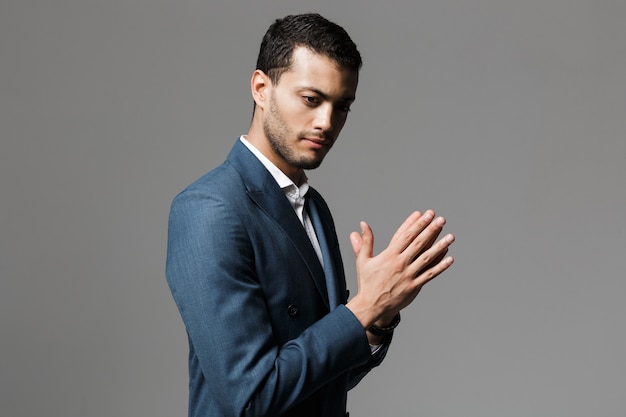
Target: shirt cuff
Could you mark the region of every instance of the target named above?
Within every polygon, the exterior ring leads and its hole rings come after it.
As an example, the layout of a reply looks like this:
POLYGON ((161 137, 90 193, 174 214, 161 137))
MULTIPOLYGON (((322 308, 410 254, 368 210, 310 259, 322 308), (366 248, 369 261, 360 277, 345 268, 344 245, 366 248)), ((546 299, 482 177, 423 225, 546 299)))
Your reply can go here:
POLYGON ((371 352, 371 355, 373 355, 377 353, 380 349, 382 345, 382 344, 375 345, 369 344, 371 352))

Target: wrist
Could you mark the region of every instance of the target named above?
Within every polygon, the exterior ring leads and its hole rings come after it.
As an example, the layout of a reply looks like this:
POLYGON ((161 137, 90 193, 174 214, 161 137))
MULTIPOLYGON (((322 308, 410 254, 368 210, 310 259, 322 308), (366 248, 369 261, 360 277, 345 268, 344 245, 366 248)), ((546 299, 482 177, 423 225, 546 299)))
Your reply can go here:
POLYGON ((388 327, 396 318, 399 314, 399 312, 391 312, 393 313, 388 313, 381 317, 372 324, 376 326, 382 328, 388 327))
POLYGON ((368 327, 368 331, 374 335, 379 336, 385 336, 391 334, 401 321, 400 313, 399 312, 390 320, 379 320, 375 323, 368 327), (386 324, 381 325, 381 322, 386 324))
MULTIPOLYGON (((361 300, 358 295, 358 294, 345 305, 355 316, 359 321, 364 329, 367 330, 371 325, 380 320, 379 316, 375 312, 371 305, 367 304, 361 300)), ((386 323, 382 323, 383 325, 386 323)))

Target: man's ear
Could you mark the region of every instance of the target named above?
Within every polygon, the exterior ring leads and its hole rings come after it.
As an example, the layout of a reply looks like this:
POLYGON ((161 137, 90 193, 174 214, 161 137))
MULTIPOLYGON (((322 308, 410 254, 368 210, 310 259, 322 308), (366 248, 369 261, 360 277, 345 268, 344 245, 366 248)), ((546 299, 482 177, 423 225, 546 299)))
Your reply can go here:
POLYGON ((261 70, 257 69, 254 72, 251 79, 251 91, 253 99, 258 107, 263 108, 269 99, 269 90, 271 87, 271 81, 267 75, 261 70))

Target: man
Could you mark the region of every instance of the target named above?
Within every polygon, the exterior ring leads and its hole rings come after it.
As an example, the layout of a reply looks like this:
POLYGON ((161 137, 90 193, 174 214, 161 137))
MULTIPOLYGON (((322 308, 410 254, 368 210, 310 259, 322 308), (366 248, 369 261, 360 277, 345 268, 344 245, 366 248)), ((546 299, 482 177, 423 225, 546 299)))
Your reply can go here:
POLYGON ((437 240, 445 221, 430 211, 413 213, 398 229, 386 250, 373 257, 373 234, 367 223, 361 222, 361 234, 353 232, 350 239, 357 261, 358 293, 349 301, 333 220, 324 199, 308 185, 304 170, 318 167, 341 131, 356 93, 361 57, 354 43, 342 28, 314 13, 276 20, 264 37, 250 87, 256 107, 248 133, 237 140, 225 163, 202 177, 176 197, 171 207, 166 277, 188 332, 190 385, 189 416, 300 416, 336 417, 346 415, 346 392, 384 358, 401 310, 413 301, 422 286, 453 264, 446 250, 453 240, 452 234, 437 240))

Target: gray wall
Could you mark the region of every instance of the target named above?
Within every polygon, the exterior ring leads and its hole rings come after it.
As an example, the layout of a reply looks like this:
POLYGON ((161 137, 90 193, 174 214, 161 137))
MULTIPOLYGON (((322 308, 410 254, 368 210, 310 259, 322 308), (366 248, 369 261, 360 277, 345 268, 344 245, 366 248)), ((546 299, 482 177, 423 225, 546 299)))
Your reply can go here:
POLYGON ((261 36, 273 19, 293 12, 318 11, 346 27, 360 47, 365 59, 357 100, 340 140, 321 168, 309 174, 312 183, 325 195, 335 213, 351 289, 356 290, 348 235, 363 218, 373 225, 379 251, 410 210, 433 208, 448 218, 448 230, 457 234, 454 268, 425 288, 415 304, 407 309, 387 361, 349 395, 350 409, 355 416, 619 416, 626 414, 625 304, 626 194, 626 2, 621 0, 431 1, 262 1, 112 0, 0 1, 0 327, 0 414, 4 416, 181 416, 187 414, 186 334, 163 277, 167 215, 171 198, 188 183, 223 160, 236 137, 247 130, 252 106, 248 86, 261 36))

